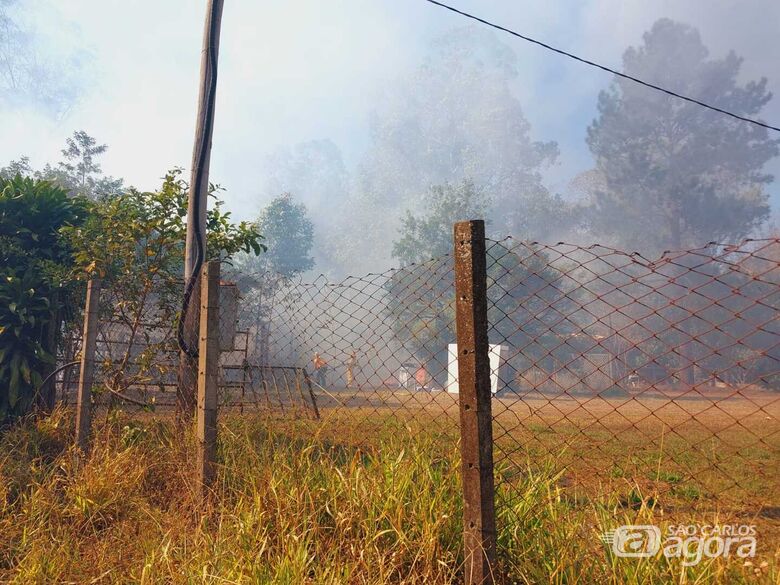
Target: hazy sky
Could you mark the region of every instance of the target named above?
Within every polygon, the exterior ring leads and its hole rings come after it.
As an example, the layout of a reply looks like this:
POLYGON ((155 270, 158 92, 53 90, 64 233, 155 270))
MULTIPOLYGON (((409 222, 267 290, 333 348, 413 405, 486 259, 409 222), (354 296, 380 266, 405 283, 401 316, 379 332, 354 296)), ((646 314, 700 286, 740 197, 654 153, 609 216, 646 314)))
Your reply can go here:
MULTIPOLYGON (((367 140, 368 117, 375 96, 422 59, 431 37, 467 22, 422 0, 225 0, 211 178, 227 188, 225 199, 238 218, 253 216, 265 201, 261 200, 263 157, 278 147, 312 139, 331 138, 342 150, 349 167, 358 162, 367 140)), ((190 165, 205 0, 19 0, 25 22, 33 26, 42 54, 76 54, 88 64, 82 99, 59 120, 32 108, 0 109, 5 138, 0 143, 0 164, 27 153, 36 167, 58 159, 65 137, 81 128, 111 146, 102 163, 105 171, 141 188, 153 188, 168 167, 190 165)), ((450 0, 453 5, 591 59, 619 69, 624 48, 641 43, 641 34, 663 15, 698 27, 713 56, 721 57, 731 48, 744 58, 744 80, 766 76, 776 97, 763 112, 764 119, 780 125, 780 0, 558 0, 450 0)), ((502 39, 516 50, 523 65, 515 88, 537 139, 558 141, 561 151, 560 163, 548 176, 549 187, 560 189, 578 172, 592 165, 584 140, 586 127, 595 115, 597 93, 611 82, 610 76, 507 36, 502 39)), ((775 212, 780 204, 780 181, 771 187, 775 212)), ((768 169, 780 177, 780 160, 768 169)))

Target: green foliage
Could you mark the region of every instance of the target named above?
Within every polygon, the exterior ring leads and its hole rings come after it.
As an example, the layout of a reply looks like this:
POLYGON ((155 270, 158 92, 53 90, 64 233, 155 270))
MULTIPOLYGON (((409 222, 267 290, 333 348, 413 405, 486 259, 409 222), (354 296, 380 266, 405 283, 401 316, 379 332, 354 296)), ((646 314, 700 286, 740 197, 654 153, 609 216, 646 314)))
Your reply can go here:
MULTIPOLYGON (((396 336, 435 376, 440 372, 442 384, 447 367, 447 344, 455 342, 454 276, 451 260, 448 256, 453 246, 453 224, 458 221, 485 216, 490 201, 470 179, 456 185, 432 186, 422 203, 423 213, 417 216, 408 211, 401 232, 401 238, 394 243, 393 254, 407 266, 393 273, 386 286, 389 300, 388 307, 396 336)), ((542 360, 552 348, 562 345, 558 335, 567 334, 566 325, 560 325, 560 311, 573 302, 556 284, 560 274, 551 267, 545 254, 534 246, 511 241, 505 242, 488 242, 487 259, 490 335, 492 343, 508 343, 514 347, 524 347, 524 353, 512 357, 517 362, 535 358, 542 360)), ((525 365, 516 362, 515 370, 521 371, 525 365)))
MULTIPOLYGON (((123 286, 130 286, 134 291, 152 281, 173 281, 182 277, 186 228, 188 185, 181 177, 181 169, 174 169, 166 174, 161 189, 151 192, 144 192, 133 189, 116 197, 93 204, 90 216, 83 225, 63 230, 73 247, 77 268, 83 275, 99 275, 123 286)), ((218 188, 212 185, 209 190, 209 197, 213 199, 207 218, 207 258, 228 260, 239 252, 259 254, 264 249, 258 229, 250 222, 230 223, 230 213, 221 211, 222 202, 215 196, 218 188)))
POLYGON ((270 272, 288 279, 314 267, 314 260, 311 256, 314 236, 314 226, 307 214, 307 210, 304 204, 294 202, 291 194, 285 193, 275 199, 261 212, 257 222, 267 247, 267 253, 254 260, 250 258, 244 261, 243 268, 258 272, 270 272))
POLYGON ((69 198, 64 190, 48 182, 17 176, 11 179, 0 179, 0 390, 0 420, 26 413, 32 405, 36 391, 51 363, 60 321, 63 317, 54 298, 64 299, 72 289, 67 279, 71 266, 70 248, 58 231, 65 226, 81 224, 87 211, 84 200, 69 198))
MULTIPOLYGON (((62 229, 74 250, 75 278, 87 278, 94 275, 104 279, 104 289, 111 300, 105 304, 112 312, 111 319, 124 325, 128 340, 123 353, 112 363, 105 365, 110 370, 103 375, 114 391, 119 391, 146 376, 152 368, 161 367, 153 361, 161 344, 172 343, 172 331, 177 321, 181 303, 188 192, 188 183, 181 178, 181 170, 175 169, 167 173, 159 191, 146 192, 130 189, 125 193, 93 203, 89 218, 81 225, 62 229), (127 367, 131 356, 138 367, 131 372, 127 367), (156 331, 157 341, 153 342, 147 338, 150 331, 156 331), (139 343, 145 349, 137 356, 139 343)), ((222 202, 216 198, 217 187, 210 185, 209 194, 212 201, 207 217, 207 258, 228 261, 239 252, 258 254, 264 249, 257 227, 249 222, 231 223, 230 214, 221 210, 222 202)))
POLYGON ((22 278, 9 276, 0 281, 0 384, 6 391, 0 395, 0 421, 12 415, 20 415, 26 413, 32 404, 35 392, 42 380, 41 373, 45 365, 54 359, 43 349, 42 338, 50 319, 50 303, 44 291, 36 289, 33 275, 27 272, 22 278))
POLYGON ((19 159, 10 161, 6 167, 0 168, 0 177, 11 178, 18 174, 41 180, 49 181, 69 192, 73 196, 81 196, 94 200, 106 198, 123 192, 123 180, 104 175, 97 159, 109 149, 105 144, 99 145, 96 139, 83 131, 75 131, 72 137, 66 138, 66 147, 60 151, 63 158, 56 165, 46 164, 42 170, 35 170, 31 167, 29 157, 23 156, 19 159))

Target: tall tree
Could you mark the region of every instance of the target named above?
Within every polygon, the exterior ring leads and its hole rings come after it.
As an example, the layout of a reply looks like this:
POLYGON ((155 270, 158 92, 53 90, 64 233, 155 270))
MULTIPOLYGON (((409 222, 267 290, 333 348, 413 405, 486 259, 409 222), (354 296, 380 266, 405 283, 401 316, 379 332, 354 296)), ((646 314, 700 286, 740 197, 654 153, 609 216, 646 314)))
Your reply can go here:
MULTIPOLYGON (((276 294, 293 278, 314 267, 315 263, 312 253, 314 242, 314 226, 308 215, 306 206, 301 203, 295 203, 290 193, 283 193, 262 210, 257 221, 258 228, 264 235, 265 253, 260 256, 244 256, 239 262, 239 268, 234 277, 242 291, 242 318, 246 319, 245 326, 252 336, 252 357, 262 364, 268 365, 268 334, 274 315, 274 308, 279 299, 276 294)), ((284 292, 280 295, 283 303, 288 294, 284 292)))
MULTIPOLYGON (((774 178, 763 170, 764 164, 778 154, 780 140, 770 138, 766 129, 751 125, 618 78, 599 96, 598 117, 588 129, 587 142, 595 158, 599 180, 593 181, 591 227, 594 234, 626 247, 656 253, 664 249, 696 246, 711 240, 733 240, 747 235, 769 216, 768 196, 764 188, 774 178)), ((742 115, 757 116, 772 96, 766 89, 766 79, 739 84, 737 80, 742 60, 732 52, 721 59, 710 59, 696 28, 662 18, 643 37, 643 45, 625 50, 622 69, 629 75, 637 76, 742 115)))
POLYGON ((393 256, 398 259, 405 265, 424 261, 451 253, 453 224, 458 221, 485 217, 488 213, 490 202, 486 194, 469 178, 456 185, 446 184, 432 186, 423 200, 423 209, 417 216, 408 210, 399 231, 400 237, 393 245, 393 256))
MULTIPOLYGON (((451 257, 453 224, 458 221, 490 215, 490 200, 483 189, 467 178, 457 185, 445 184, 431 187, 420 199, 419 211, 415 213, 408 211, 393 247, 393 254, 404 266, 392 272, 385 285, 388 297, 388 312, 396 338, 400 345, 424 364, 437 383, 444 384, 448 363, 447 345, 455 341, 454 275, 451 257)), ((490 336, 492 343, 506 343, 515 348, 524 348, 522 352, 513 352, 511 360, 516 371, 523 371, 533 356, 541 362, 550 360, 550 348, 565 347, 560 336, 569 332, 569 323, 561 323, 560 314, 571 307, 572 300, 561 287, 560 274, 550 266, 546 253, 532 244, 519 243, 515 239, 488 243, 487 258, 490 336)))
POLYGON ((72 193, 84 196, 94 200, 118 194, 122 189, 123 180, 104 175, 100 164, 97 159, 108 150, 107 144, 99 144, 95 138, 82 130, 74 132, 73 136, 66 139, 66 148, 62 149, 63 160, 58 163, 56 167, 46 166, 42 172, 43 176, 56 182, 67 189, 72 193))
POLYGON ((0 177, 10 179, 17 175, 34 177, 35 179, 49 181, 66 190, 73 196, 82 196, 95 200, 121 194, 124 190, 122 179, 104 175, 101 166, 97 159, 109 149, 106 144, 98 144, 97 140, 84 131, 75 131, 72 137, 66 138, 66 147, 61 150, 63 158, 56 166, 47 163, 42 170, 32 170, 29 157, 23 156, 17 160, 10 161, 7 166, 0 168, 0 177))
POLYGON ((286 278, 293 277, 314 267, 314 260, 311 255, 314 241, 314 226, 308 216, 306 205, 299 203, 295 203, 291 194, 285 193, 275 199, 261 211, 257 221, 258 229, 263 235, 267 251, 263 255, 246 258, 243 268, 258 271, 274 273, 286 278))
POLYGON ((312 253, 319 270, 334 271, 339 253, 335 248, 338 244, 337 238, 331 237, 335 230, 331 229, 333 225, 338 224, 346 215, 345 208, 349 190, 349 178, 340 150, 332 141, 325 139, 299 143, 290 148, 279 149, 266 157, 263 171, 266 178, 264 192, 266 196, 273 197, 281 193, 294 193, 296 200, 306 207, 306 214, 310 218, 314 228, 314 236, 312 253))
POLYGON ((34 175, 34 172, 31 166, 29 156, 23 156, 18 159, 12 160, 5 166, 0 169, 0 178, 9 180, 19 175, 23 177, 30 177, 34 175))
POLYGON ((558 150, 555 142, 540 142, 533 139, 531 129, 513 89, 517 77, 518 61, 515 52, 492 33, 476 27, 456 28, 435 40, 426 59, 414 70, 389 86, 372 117, 370 147, 360 169, 342 233, 347 254, 353 258, 368 257, 371 265, 358 268, 374 270, 389 261, 387 242, 392 241, 403 217, 398 210, 418 208, 420 194, 433 185, 458 182, 471 177, 493 200, 492 224, 498 232, 534 237, 546 236, 563 215, 563 202, 549 193, 542 183, 542 171, 557 160, 558 150), (354 223, 364 226, 359 232, 350 228, 354 223))

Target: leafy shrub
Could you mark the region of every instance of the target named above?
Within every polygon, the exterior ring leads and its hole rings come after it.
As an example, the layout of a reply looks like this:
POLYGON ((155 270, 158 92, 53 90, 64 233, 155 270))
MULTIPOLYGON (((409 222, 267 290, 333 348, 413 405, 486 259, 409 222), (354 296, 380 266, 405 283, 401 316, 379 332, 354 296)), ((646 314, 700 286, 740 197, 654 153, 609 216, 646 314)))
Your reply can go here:
POLYGON ((68 318, 62 307, 74 305, 64 301, 74 290, 68 278, 72 262, 70 247, 59 232, 62 226, 80 224, 87 212, 85 199, 69 198, 66 191, 48 182, 17 176, 11 179, 0 179, 0 422, 25 413, 30 409, 43 378, 51 370, 62 321, 68 318))

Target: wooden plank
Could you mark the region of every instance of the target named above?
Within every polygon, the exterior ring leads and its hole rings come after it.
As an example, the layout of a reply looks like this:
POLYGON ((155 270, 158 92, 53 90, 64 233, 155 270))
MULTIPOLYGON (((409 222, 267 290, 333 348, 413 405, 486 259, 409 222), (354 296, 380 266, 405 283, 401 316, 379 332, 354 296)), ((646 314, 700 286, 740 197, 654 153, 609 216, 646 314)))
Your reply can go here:
POLYGON ((494 503, 493 448, 487 308, 487 283, 484 223, 481 219, 454 224, 455 287, 456 299, 456 329, 458 352, 459 397, 464 515, 465 579, 467 585, 492 584, 495 578, 496 534, 494 503))
POLYGON ((76 444, 81 451, 85 453, 89 450, 89 438, 91 423, 91 393, 94 377, 96 344, 99 319, 99 310, 101 281, 97 279, 88 281, 84 319, 84 323, 79 381, 77 391, 76 436, 76 444))

